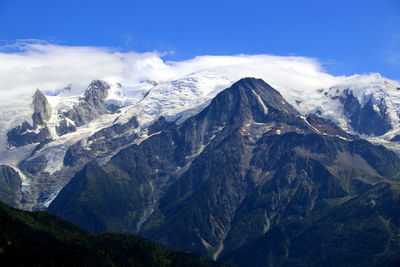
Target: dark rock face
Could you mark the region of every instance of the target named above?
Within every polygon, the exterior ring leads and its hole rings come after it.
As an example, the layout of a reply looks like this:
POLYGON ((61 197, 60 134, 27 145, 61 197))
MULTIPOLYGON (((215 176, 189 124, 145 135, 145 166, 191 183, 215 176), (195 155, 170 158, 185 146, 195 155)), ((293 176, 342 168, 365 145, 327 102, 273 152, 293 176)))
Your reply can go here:
POLYGON ((4 165, 0 165, 0 201, 8 204, 14 207, 19 207, 19 202, 21 197, 20 194, 22 183, 21 179, 18 173, 12 168, 8 166, 4 165))
POLYGON ((64 119, 60 121, 58 126, 56 127, 56 131, 57 135, 61 136, 68 133, 76 131, 76 126, 72 123, 68 121, 68 120, 64 118, 64 119))
POLYGON ((333 122, 331 120, 320 117, 315 114, 311 114, 306 117, 307 122, 309 123, 319 131, 326 134, 333 136, 340 136, 345 138, 349 140, 353 140, 355 137, 351 135, 344 131, 333 122))
POLYGON ((400 140, 400 135, 397 135, 395 136, 391 139, 389 140, 392 142, 399 142, 400 140))
MULTIPOLYGON (((124 188, 117 183, 106 174, 95 162, 89 164, 82 170, 75 175, 74 182, 70 183, 70 191, 67 195, 62 193, 57 197, 62 203, 67 204, 64 207, 68 210, 70 206, 74 206, 78 208, 71 214, 70 221, 77 221, 81 216, 88 219, 80 226, 86 229, 90 229, 94 232, 101 232, 105 227, 105 222, 112 224, 114 229, 121 229, 128 221, 124 217, 125 213, 121 214, 121 210, 125 210, 126 206, 129 202, 129 195, 122 193, 124 188), (82 190, 85 190, 84 202, 95 202, 102 206, 101 208, 102 212, 99 213, 96 209, 86 209, 85 205, 78 207, 79 200, 76 198, 80 198, 82 190), (102 196, 97 195, 97 191, 101 191, 102 196)), ((57 209, 57 203, 54 203, 52 209, 57 209)), ((62 209, 61 205, 59 208, 62 209)))
POLYGON ((51 107, 43 93, 38 89, 33 96, 32 106, 33 110, 32 119, 33 123, 31 126, 28 122, 24 122, 16 127, 10 130, 7 134, 7 139, 9 144, 17 147, 35 143, 39 143, 52 138, 47 126, 46 121, 50 120, 51 112, 51 107))
MULTIPOLYGON (((107 231, 134 232, 171 247, 184 249, 215 259, 221 258, 242 264, 242 258, 254 256, 249 252, 257 250, 260 257, 249 266, 265 266, 284 263, 279 257, 296 260, 290 253, 288 243, 297 229, 304 229, 303 225, 321 217, 320 215, 338 212, 341 205, 350 205, 348 201, 372 192, 379 182, 389 187, 397 183, 400 172, 400 161, 395 153, 345 133, 331 122, 315 116, 302 117, 277 91, 261 80, 247 78, 241 80, 219 94, 202 112, 179 125, 168 123, 161 119, 150 128, 151 136, 139 144, 134 144, 123 149, 106 164, 102 166, 90 163, 66 185, 49 207, 50 211, 76 223, 86 229, 96 232, 107 231), (278 231, 289 224, 290 230, 283 235, 278 231), (240 259, 234 255, 244 255, 240 259), (270 241, 258 243, 265 239, 270 241)), ((346 252, 352 253, 351 245, 346 252)), ((364 216, 357 222, 362 224, 364 216)), ((306 239, 298 239, 299 244, 306 239)))
POLYGON ((45 96, 40 90, 36 90, 35 94, 33 96, 33 100, 32 104, 34 109, 34 112, 32 116, 33 122, 33 127, 35 127, 35 125, 44 125, 46 120, 47 121, 50 119, 51 115, 51 107, 48 102, 46 97, 45 96))
POLYGON ((357 132, 361 134, 374 135, 378 136, 382 135, 386 133, 392 129, 391 121, 388 113, 386 105, 382 98, 377 106, 379 110, 375 110, 371 97, 362 107, 358 100, 353 94, 352 91, 345 90, 343 94, 339 97, 339 101, 343 104, 346 117, 349 119, 351 127, 357 132))
POLYGON ((379 266, 399 266, 400 258, 398 254, 399 238, 391 238, 399 234, 400 224, 400 216, 399 209, 395 207, 399 204, 398 186, 385 183, 378 183, 359 196, 354 198, 323 213, 314 213, 302 220, 292 220, 273 227, 268 233, 249 245, 224 255, 221 260, 234 262, 240 266, 379 266))
POLYGON ((93 80, 85 92, 83 99, 87 104, 95 107, 99 107, 103 105, 104 104, 104 100, 108 95, 108 90, 110 89, 110 85, 103 81, 97 80, 93 80))
POLYGON ((130 144, 139 136, 133 130, 138 127, 138 123, 136 117, 132 117, 127 123, 121 124, 115 124, 107 128, 100 130, 91 136, 86 141, 86 146, 83 145, 81 140, 69 147, 64 158, 64 166, 81 167, 90 161, 97 158, 98 159, 103 156, 107 156, 112 153, 112 151, 118 150, 130 144))
POLYGON ((149 126, 148 130, 148 134, 151 135, 161 131, 168 128, 176 126, 175 125, 175 123, 166 121, 167 120, 163 117, 161 117, 156 121, 150 126, 149 126))
POLYGON ((105 114, 110 112, 114 112, 119 108, 114 105, 108 106, 105 101, 109 93, 110 85, 103 81, 97 80, 93 80, 89 86, 86 90, 78 105, 60 115, 61 120, 59 125, 56 129, 58 135, 63 135, 71 132, 76 131, 76 127, 82 126, 100 115, 105 114))
POLYGON ((20 167, 22 171, 29 174, 33 176, 37 176, 41 174, 43 174, 42 173, 46 167, 48 162, 45 156, 41 155, 41 156, 36 157, 29 160, 24 160, 26 161, 21 162, 20 167))
POLYGON ((64 165, 69 166, 83 165, 89 161, 90 157, 90 152, 84 149, 83 148, 80 142, 79 142, 70 146, 67 151, 64 157, 64 165))
POLYGON ((23 146, 30 144, 36 143, 40 143, 47 140, 51 138, 50 132, 49 131, 47 127, 36 129, 30 125, 26 122, 24 122, 20 125, 10 130, 7 134, 7 139, 9 144, 16 147, 23 146))

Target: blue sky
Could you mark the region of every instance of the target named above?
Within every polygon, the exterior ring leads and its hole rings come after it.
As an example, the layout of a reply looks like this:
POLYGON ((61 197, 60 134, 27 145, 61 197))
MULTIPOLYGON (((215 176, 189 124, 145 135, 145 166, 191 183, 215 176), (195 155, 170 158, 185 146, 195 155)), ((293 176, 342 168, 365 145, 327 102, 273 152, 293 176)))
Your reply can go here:
POLYGON ((67 1, 41 0, 0 0, 0 39, 3 44, 12 43, 19 39, 37 39, 68 46, 104 46, 123 51, 133 50, 138 52, 155 51, 165 52, 174 51, 165 59, 178 60, 188 59, 200 55, 267 54, 288 56, 293 55, 317 58, 324 63, 324 67, 329 73, 337 75, 347 75, 357 73, 379 72, 389 78, 400 80, 400 0, 324 0, 292 0, 268 1, 242 0, 164 1, 72 0, 67 1))

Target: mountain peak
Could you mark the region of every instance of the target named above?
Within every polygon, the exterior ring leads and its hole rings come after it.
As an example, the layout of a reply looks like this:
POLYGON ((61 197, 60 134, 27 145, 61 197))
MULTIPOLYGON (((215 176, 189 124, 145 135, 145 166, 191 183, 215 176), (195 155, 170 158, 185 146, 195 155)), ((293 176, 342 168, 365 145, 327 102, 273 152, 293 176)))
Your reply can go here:
POLYGON ((259 78, 251 77, 244 77, 240 79, 234 84, 240 83, 238 84, 251 83, 261 83, 268 84, 265 81, 259 78))
POLYGON ((46 97, 40 89, 36 89, 35 94, 34 92, 32 104, 34 111, 32 117, 34 124, 42 125, 44 122, 49 120, 51 115, 51 107, 46 97))
POLYGON ((33 94, 33 98, 40 97, 44 96, 43 92, 38 88, 34 91, 36 92, 33 94))
POLYGON ((232 86, 242 87, 246 89, 256 90, 257 92, 259 91, 272 92, 275 94, 277 94, 281 97, 282 97, 278 91, 277 91, 262 79, 251 77, 247 77, 243 78, 234 83, 232 86))
POLYGON ((95 106, 99 106, 99 104, 103 102, 107 97, 109 92, 109 89, 112 87, 107 82, 100 80, 94 80, 90 83, 89 87, 86 90, 83 98, 87 103, 92 104, 95 106))
POLYGON ((239 80, 239 81, 232 85, 232 88, 236 88, 243 89, 249 100, 251 100, 251 104, 257 103, 259 109, 266 115, 268 111, 272 111, 272 113, 280 111, 289 114, 287 113, 298 115, 298 112, 284 99, 280 93, 263 80, 255 78, 247 77, 239 80))

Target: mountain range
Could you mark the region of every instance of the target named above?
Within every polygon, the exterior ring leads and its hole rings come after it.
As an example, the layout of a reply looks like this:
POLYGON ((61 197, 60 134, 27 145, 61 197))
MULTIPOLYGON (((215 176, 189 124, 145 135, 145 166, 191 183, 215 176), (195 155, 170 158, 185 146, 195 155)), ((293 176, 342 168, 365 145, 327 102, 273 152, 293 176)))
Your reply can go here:
POLYGON ((28 103, 1 110, 0 163, 0 199, 12 206, 29 210, 45 209, 93 233, 108 232, 135 233, 166 246, 196 253, 208 258, 245 266, 336 266, 395 265, 399 263, 399 212, 400 136, 399 125, 400 103, 400 85, 377 74, 352 76, 337 85, 303 93, 285 88, 275 89, 261 79, 247 78, 234 82, 211 72, 200 72, 169 82, 145 81, 135 94, 126 96, 123 85, 94 80, 85 91, 70 85, 49 96, 37 89, 28 103))

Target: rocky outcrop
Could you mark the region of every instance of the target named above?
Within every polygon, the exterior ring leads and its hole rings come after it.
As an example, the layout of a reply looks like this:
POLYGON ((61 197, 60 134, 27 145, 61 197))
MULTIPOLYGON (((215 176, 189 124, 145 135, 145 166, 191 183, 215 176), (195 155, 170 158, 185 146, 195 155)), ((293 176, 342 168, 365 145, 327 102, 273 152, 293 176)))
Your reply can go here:
POLYGON ((33 100, 32 104, 34 112, 33 113, 32 117, 33 123, 33 128, 37 125, 44 125, 46 121, 50 119, 52 110, 50 105, 47 100, 46 96, 45 96, 38 88, 33 96, 33 100))
POLYGON ((91 83, 84 93, 83 100, 89 105, 97 108, 101 108, 103 106, 104 102, 108 95, 108 90, 110 89, 110 85, 107 82, 98 80, 95 80, 91 82, 91 83))
POLYGON ((40 143, 51 138, 51 135, 47 127, 37 128, 36 129, 32 127, 29 123, 23 121, 22 125, 20 125, 10 130, 7 134, 7 140, 10 145, 16 147, 23 146, 36 143, 40 143))
POLYGON ((69 110, 60 114, 60 120, 59 124, 56 128, 57 135, 62 135, 66 134, 70 132, 76 131, 76 127, 81 126, 89 122, 100 115, 115 111, 118 109, 113 105, 109 107, 105 101, 108 95, 110 89, 110 85, 107 82, 98 80, 93 80, 85 92, 84 95, 80 100, 79 104, 75 106, 69 110))
POLYGON ((64 117, 63 116, 65 115, 62 115, 62 119, 61 119, 56 127, 56 132, 58 136, 61 136, 71 132, 75 132, 76 131, 76 127, 74 122, 64 117))
POLYGON ((44 175, 43 172, 47 166, 48 161, 45 156, 41 155, 40 156, 32 158, 28 160, 22 161, 19 166, 21 170, 22 171, 34 177, 36 177, 40 175, 44 175))
POLYGON ((344 109, 344 113, 348 120, 351 127, 358 133, 368 135, 372 135, 379 136, 384 134, 391 130, 392 126, 390 117, 387 111, 387 107, 384 99, 381 99, 375 104, 371 96, 362 105, 359 101, 353 94, 351 90, 344 90, 343 94, 339 96, 339 100, 342 104, 344 109))
POLYGON ((10 130, 7 134, 7 140, 10 145, 17 147, 35 143, 40 143, 45 141, 51 139, 51 135, 49 130, 47 126, 47 122, 50 118, 52 109, 45 96, 38 88, 33 96, 32 106, 33 110, 32 119, 32 125, 25 121, 20 125, 10 130))
POLYGON ((133 141, 137 139, 138 135, 136 131, 138 124, 136 117, 132 117, 127 123, 121 124, 118 123, 103 129, 95 133, 87 139, 78 142, 69 147, 64 157, 64 165, 72 167, 82 167, 90 161, 96 159, 101 162, 102 157, 110 158, 110 157, 124 147, 130 145, 133 141))

